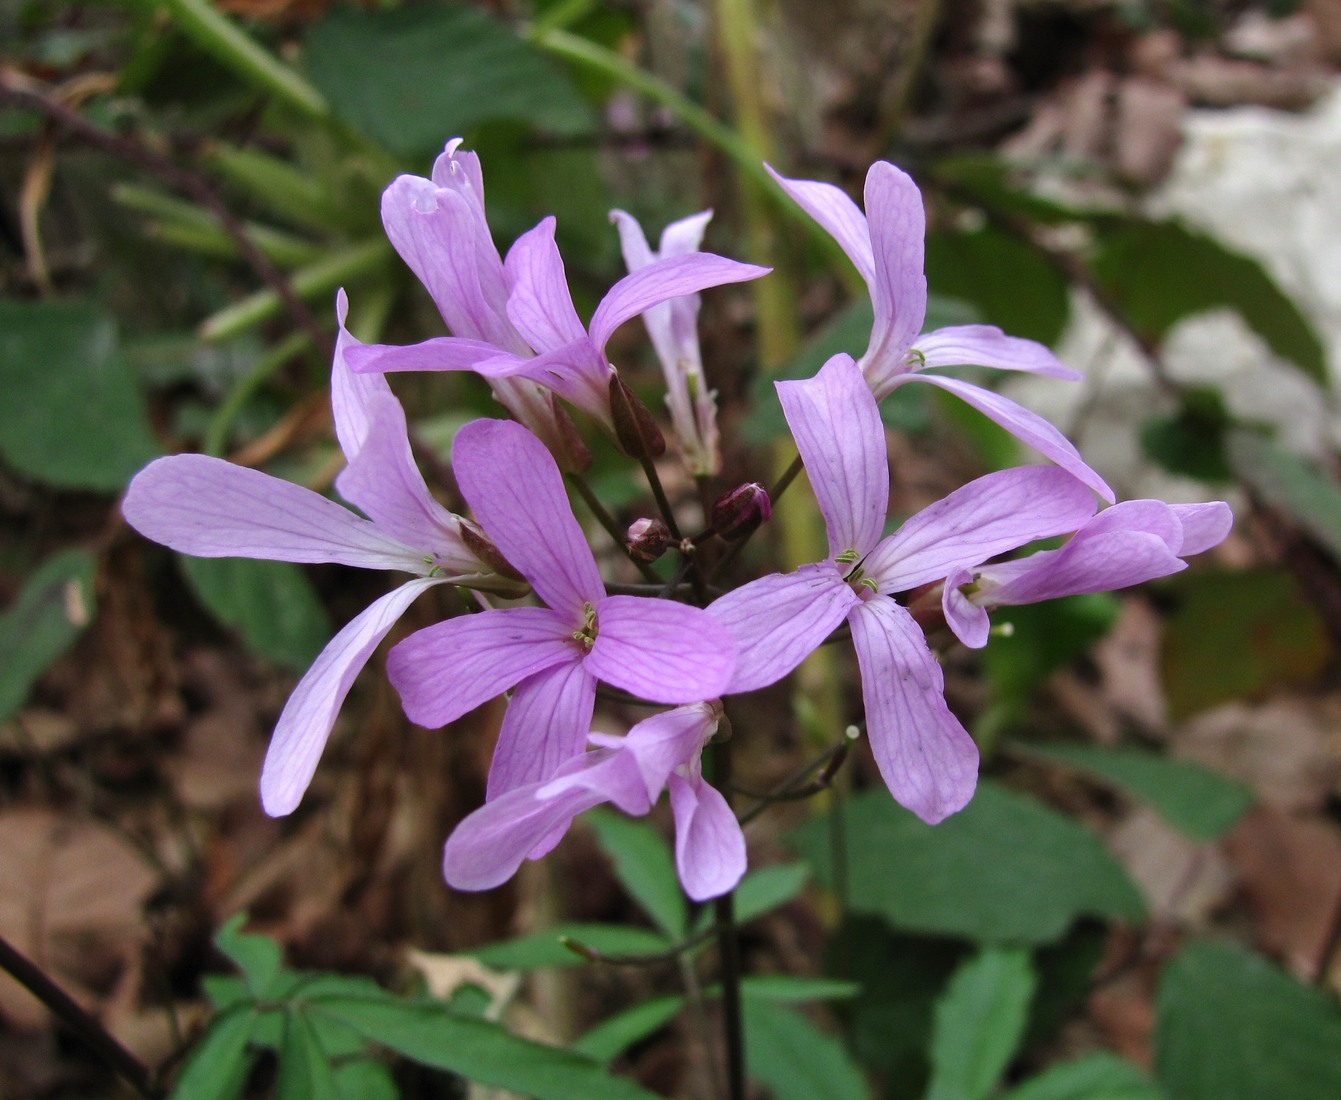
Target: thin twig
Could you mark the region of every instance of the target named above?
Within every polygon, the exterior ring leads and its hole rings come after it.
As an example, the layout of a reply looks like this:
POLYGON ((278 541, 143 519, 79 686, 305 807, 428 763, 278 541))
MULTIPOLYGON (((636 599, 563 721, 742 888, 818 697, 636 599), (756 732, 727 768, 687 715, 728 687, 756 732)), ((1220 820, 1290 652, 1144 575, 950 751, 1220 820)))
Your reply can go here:
POLYGON ((568 481, 577 491, 603 529, 608 533, 615 544, 639 570, 649 583, 661 586, 665 583, 648 563, 642 562, 630 553, 624 535, 614 517, 609 513, 581 474, 570 472, 564 475, 568 481))
POLYGON ((733 789, 759 801, 739 817, 742 827, 750 822, 770 806, 779 802, 794 801, 810 797, 829 788, 859 735, 855 727, 849 727, 842 741, 828 749, 796 771, 767 793, 751 791, 737 784, 733 789), (818 769, 819 773, 812 782, 805 782, 808 776, 818 769))

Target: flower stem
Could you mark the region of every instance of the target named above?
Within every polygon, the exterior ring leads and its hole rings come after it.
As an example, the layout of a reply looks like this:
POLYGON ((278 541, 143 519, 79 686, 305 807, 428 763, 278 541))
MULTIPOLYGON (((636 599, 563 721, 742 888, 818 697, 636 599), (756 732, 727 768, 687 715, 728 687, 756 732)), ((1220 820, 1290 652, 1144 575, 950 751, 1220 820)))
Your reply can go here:
POLYGON ((625 538, 613 516, 608 512, 582 475, 570 472, 564 476, 576 490, 603 529, 609 534, 618 549, 625 553, 649 583, 662 587, 665 582, 648 564, 640 561, 628 554, 625 538))
MULTIPOLYGON (((742 970, 734 907, 734 892, 729 892, 714 900, 714 909, 721 975, 723 1026, 728 1094, 729 1100, 745 1100, 744 1036, 741 997, 742 970)), ((731 772, 731 742, 727 740, 711 744, 709 748, 712 782, 730 804, 732 787, 731 772)))

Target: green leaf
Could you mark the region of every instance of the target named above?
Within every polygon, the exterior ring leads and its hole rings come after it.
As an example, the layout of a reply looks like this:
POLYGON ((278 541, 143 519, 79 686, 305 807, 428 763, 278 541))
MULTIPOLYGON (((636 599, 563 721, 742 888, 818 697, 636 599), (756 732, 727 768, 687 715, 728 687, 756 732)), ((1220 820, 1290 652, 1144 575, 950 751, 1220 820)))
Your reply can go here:
POLYGON ((988 948, 958 968, 936 1008, 931 1050, 932 1078, 927 1100, 985 1100, 1016 1053, 1025 1027, 1036 980, 1027 951, 1017 948, 988 948))
POLYGON ((741 983, 742 996, 778 1003, 798 1003, 816 1000, 854 999, 861 991, 861 983, 829 978, 811 978, 780 974, 776 975, 762 975, 744 978, 741 983))
POLYGON ((570 1046, 572 1050, 602 1064, 607 1064, 634 1044, 648 1037, 671 1021, 684 1006, 686 999, 682 996, 666 996, 645 1001, 606 1019, 585 1033, 570 1046))
POLYGON ((349 8, 335 10, 307 34, 305 59, 309 73, 336 115, 398 155, 423 158, 441 150, 446 139, 491 122, 516 119, 557 135, 574 136, 592 131, 594 114, 557 66, 493 18, 473 7, 445 3, 393 10, 365 11, 349 8))
POLYGON ((241 932, 248 915, 244 912, 233 915, 214 935, 214 944, 221 953, 237 966, 244 976, 248 990, 254 998, 261 999, 271 996, 282 965, 282 951, 280 945, 265 935, 241 932))
POLYGON ((839 1040, 819 1029, 804 1016, 790 1009, 762 1000, 751 999, 743 1001, 747 1073, 770 1089, 775 1100, 867 1100, 870 1093, 861 1071, 839 1040))
POLYGON ((114 321, 95 305, 76 302, 25 302, 0 300, 0 389, 11 412, 0 418, 0 454, 16 471, 38 482, 63 488, 119 492, 134 473, 161 452, 148 426, 143 399, 131 370, 121 352, 114 321))
POLYGON ((1135 1065, 1120 1057, 1105 1053, 1098 1053, 1070 1062, 1055 1065, 1002 1095, 999 1100, 1162 1100, 1162 1093, 1135 1065))
POLYGON ((1254 797, 1252 789, 1239 781, 1192 762, 1138 749, 1107 749, 1081 745, 1028 745, 1028 750, 1072 765, 1107 779, 1147 802, 1170 824, 1194 839, 1207 841, 1216 839, 1230 830, 1251 807, 1254 797))
POLYGON ((1327 666, 1333 651, 1325 625, 1314 603, 1300 591, 1291 575, 1281 569, 1267 567, 1243 571, 1201 571, 1181 574, 1164 583, 1179 603, 1166 622, 1160 658, 1161 677, 1173 721, 1181 721, 1209 707, 1235 700, 1260 698, 1278 687, 1308 684, 1327 666))
POLYGON ((1341 1015, 1334 999, 1324 992, 1296 982, 1265 959, 1236 944, 1203 941, 1190 943, 1166 966, 1157 995, 1156 1076, 1170 1097, 1182 1100, 1331 1100, 1341 1095, 1341 1015))
POLYGON ((0 615, 0 722, 15 713, 24 703, 32 686, 48 667, 68 650, 95 615, 93 580, 97 560, 87 551, 77 547, 57 553, 46 559, 27 580, 13 605, 0 615))
POLYGON ((248 1041, 260 1014, 254 1007, 247 1005, 233 1008, 214 1017, 201 1040, 188 1057, 171 1093, 172 1100, 234 1100, 241 1096, 252 1060, 248 1053, 248 1041))
POLYGON ((1283 510, 1334 556, 1341 559, 1341 485, 1259 434, 1245 430, 1230 432, 1228 443, 1228 455, 1235 474, 1269 503, 1283 510))
POLYGON ((341 1096, 330 1059, 303 1011, 290 1009, 284 1016, 285 1022, 275 1100, 340 1100, 341 1096))
POLYGON ((1046 678, 1084 653, 1111 629, 1118 616, 1118 603, 1109 593, 1095 593, 1057 599, 1038 604, 1001 608, 994 615, 995 625, 1011 624, 1010 636, 993 638, 982 654, 983 666, 997 695, 1009 704, 1018 705, 1030 698, 1046 678))
POLYGON ((388 1067, 378 1062, 367 1059, 358 1059, 341 1064, 334 1069, 339 1095, 347 1100, 400 1100, 401 1094, 388 1067))
POLYGON ((1282 358, 1290 361, 1323 387, 1328 378, 1323 344, 1309 322, 1256 260, 1178 222, 1139 222, 1123 219, 1099 223, 1098 246, 1092 262, 1093 275, 1129 324, 1140 334, 1157 345, 1181 319, 1222 307, 1233 309, 1282 358))
POLYGON ((685 937, 688 924, 687 907, 668 844, 650 820, 632 818, 604 810, 592 810, 583 819, 593 830, 601 847, 612 861, 615 874, 628 892, 674 941, 685 937))
POLYGON ((1144 451, 1165 470, 1207 482, 1229 482, 1234 476, 1225 453, 1226 432, 1232 421, 1222 396, 1213 389, 1192 389, 1181 394, 1180 407, 1174 416, 1147 421, 1140 428, 1140 439, 1144 451))
POLYGON ((561 967, 585 965, 588 960, 564 944, 565 939, 607 955, 654 954, 665 952, 674 945, 666 937, 647 929, 623 925, 586 923, 568 923, 473 950, 471 954, 484 965, 500 970, 525 970, 557 966, 561 967))
MULTIPOLYGON (((1003 943, 1046 943, 1061 937, 1076 918, 1089 914, 1136 922, 1145 916, 1141 895, 1121 867, 1090 830, 1030 799, 985 780, 966 809, 938 825, 930 826, 895 804, 883 788, 862 792, 845 808, 849 910, 882 917, 897 928, 1003 943)), ((789 839, 810 861, 822 883, 834 882, 827 818, 818 818, 791 832, 789 839)))
POLYGON ((307 669, 333 633, 326 613, 304 571, 293 563, 239 558, 199 558, 182 555, 177 559, 195 594, 221 623, 239 632, 247 646, 257 654, 296 671, 307 669))
POLYGON ((594 1062, 578 1054, 513 1036, 500 1026, 486 1021, 451 1015, 438 1006, 346 998, 333 998, 310 1002, 308 1011, 348 1025, 370 1040, 394 1050, 421 1064, 454 1072, 470 1080, 531 1095, 543 1100, 653 1100, 653 1095, 631 1081, 609 1075, 594 1062))

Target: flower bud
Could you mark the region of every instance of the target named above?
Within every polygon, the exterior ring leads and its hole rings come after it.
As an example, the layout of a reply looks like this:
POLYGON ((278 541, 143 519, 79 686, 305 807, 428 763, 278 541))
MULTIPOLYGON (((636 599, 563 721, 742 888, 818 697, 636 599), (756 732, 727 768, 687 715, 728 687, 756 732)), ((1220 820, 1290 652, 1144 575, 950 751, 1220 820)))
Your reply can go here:
POLYGON ((629 526, 626 536, 626 546, 630 554, 639 561, 652 562, 661 556, 672 542, 672 534, 665 522, 657 518, 640 518, 629 526))
POLYGON ((609 379, 609 396, 613 427, 618 444, 629 457, 641 460, 655 458, 665 453, 666 447, 665 439, 650 411, 619 376, 617 372, 612 370, 609 379))
POLYGON ((771 502, 765 489, 759 483, 746 483, 719 498, 712 506, 710 518, 713 530, 726 541, 733 541, 743 538, 751 533, 771 516, 771 502))
POLYGON ((464 519, 460 521, 459 531, 462 542, 480 561, 499 575, 498 584, 492 588, 500 594, 513 597, 524 595, 531 585, 522 574, 511 565, 497 548, 478 527, 464 519))

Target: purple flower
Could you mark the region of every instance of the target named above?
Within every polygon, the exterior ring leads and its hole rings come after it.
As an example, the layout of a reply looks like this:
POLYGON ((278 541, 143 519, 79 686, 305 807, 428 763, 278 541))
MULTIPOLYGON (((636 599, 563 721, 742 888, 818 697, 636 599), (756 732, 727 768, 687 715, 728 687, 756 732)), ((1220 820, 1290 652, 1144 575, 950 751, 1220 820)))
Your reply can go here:
POLYGON ((1111 501, 1115 495, 1102 478, 1085 463, 1073 445, 1047 420, 990 390, 956 379, 926 372, 931 368, 961 365, 977 365, 1075 380, 1080 374, 1060 363, 1047 348, 1033 341, 1005 335, 998 327, 983 325, 950 326, 919 336, 925 317, 927 293, 923 268, 925 217, 920 193, 910 177, 886 161, 871 166, 865 183, 865 215, 843 191, 827 183, 785 179, 773 173, 782 187, 838 242, 865 280, 873 303, 875 320, 870 342, 859 363, 877 401, 907 382, 924 381, 953 393, 1111 501))
MULTIPOLYGON (((716 417, 716 393, 708 388, 704 375, 697 329, 700 296, 694 294, 654 305, 643 313, 643 320, 663 370, 667 388, 666 400, 681 456, 693 477, 715 476, 720 470, 719 438, 716 417)), ((663 231, 658 251, 652 251, 637 220, 617 209, 610 214, 619 231, 624 259, 630 273, 641 270, 666 257, 690 255, 698 251, 711 210, 669 224, 663 231)))
POLYGON ((260 791, 265 810, 274 816, 292 812, 307 788, 338 711, 358 672, 413 599, 427 588, 444 582, 521 595, 526 585, 495 571, 487 539, 433 500, 411 456, 403 410, 382 377, 353 374, 345 360, 354 339, 342 330, 347 303, 342 292, 336 302, 341 328, 332 371, 332 401, 336 433, 348 464, 335 482, 339 493, 369 516, 368 520, 302 486, 205 455, 178 455, 155 460, 132 480, 122 506, 127 521, 144 535, 183 553, 207 557, 236 556, 308 563, 327 562, 410 573, 416 577, 375 602, 337 633, 295 688, 279 718, 263 768, 260 791))
POLYGON ((1156 500, 1133 500, 1109 507, 1085 523, 1065 545, 1056 550, 1038 552, 1020 559, 954 571, 944 582, 943 607, 948 625, 966 645, 977 648, 986 644, 989 632, 988 611, 1000 606, 1028 604, 1061 597, 1124 588, 1185 569, 1184 557, 1200 553, 1220 543, 1230 531, 1233 516, 1224 502, 1172 506, 1156 500))
POLYGON ((777 383, 777 390, 828 529, 829 557, 825 561, 756 580, 719 598, 708 609, 734 634, 739 649, 728 693, 761 689, 790 672, 846 619, 858 657, 870 744, 882 775, 896 800, 932 824, 963 807, 975 789, 977 747, 944 702, 942 673, 917 623, 892 595, 943 579, 954 571, 1040 538, 1074 530, 1095 512, 1094 495, 1065 471, 1045 466, 1024 467, 981 477, 911 517, 895 533, 882 539, 889 494, 885 438, 874 397, 852 357, 838 354, 812 380, 777 383))
POLYGON ((548 606, 495 609, 451 619, 421 630, 396 646, 388 657, 388 672, 412 720, 427 727, 443 726, 505 690, 515 687, 502 724, 489 778, 488 796, 491 800, 516 787, 550 778, 558 767, 581 753, 593 712, 596 682, 600 679, 655 703, 682 704, 718 697, 733 673, 735 646, 730 634, 708 612, 667 600, 606 594, 594 557, 571 510, 557 466, 542 443, 522 426, 507 421, 477 420, 459 430, 453 447, 453 466, 461 490, 485 531, 548 606))
MULTIPOLYGON (((474 370, 489 379, 497 394, 500 380, 543 386, 612 428, 609 398, 612 368, 603 350, 620 324, 668 300, 694 294, 707 287, 757 278, 769 270, 701 252, 667 256, 621 279, 597 305, 589 329, 580 322, 569 293, 563 264, 554 240, 555 220, 551 216, 517 239, 500 266, 484 218, 482 181, 476 156, 456 151, 460 141, 453 141, 435 165, 432 181, 405 175, 392 182, 383 198, 383 220, 393 245, 428 288, 454 335, 435 338, 407 347, 368 345, 351 356, 351 365, 358 371, 474 370)), ((538 432, 552 450, 555 441, 538 432)))
POLYGON ((443 873, 448 883, 462 890, 486 890, 501 884, 515 873, 524 859, 540 859, 559 842, 578 813, 609 801, 634 817, 647 814, 663 789, 669 788, 676 835, 675 855, 678 874, 687 895, 697 902, 718 896, 734 888, 746 868, 745 841, 738 822, 722 795, 701 777, 701 750, 715 731, 721 716, 720 704, 714 701, 681 707, 639 722, 623 737, 592 733, 588 739, 593 748, 563 764, 550 780, 525 784, 498 796, 464 819, 445 844, 443 873))

